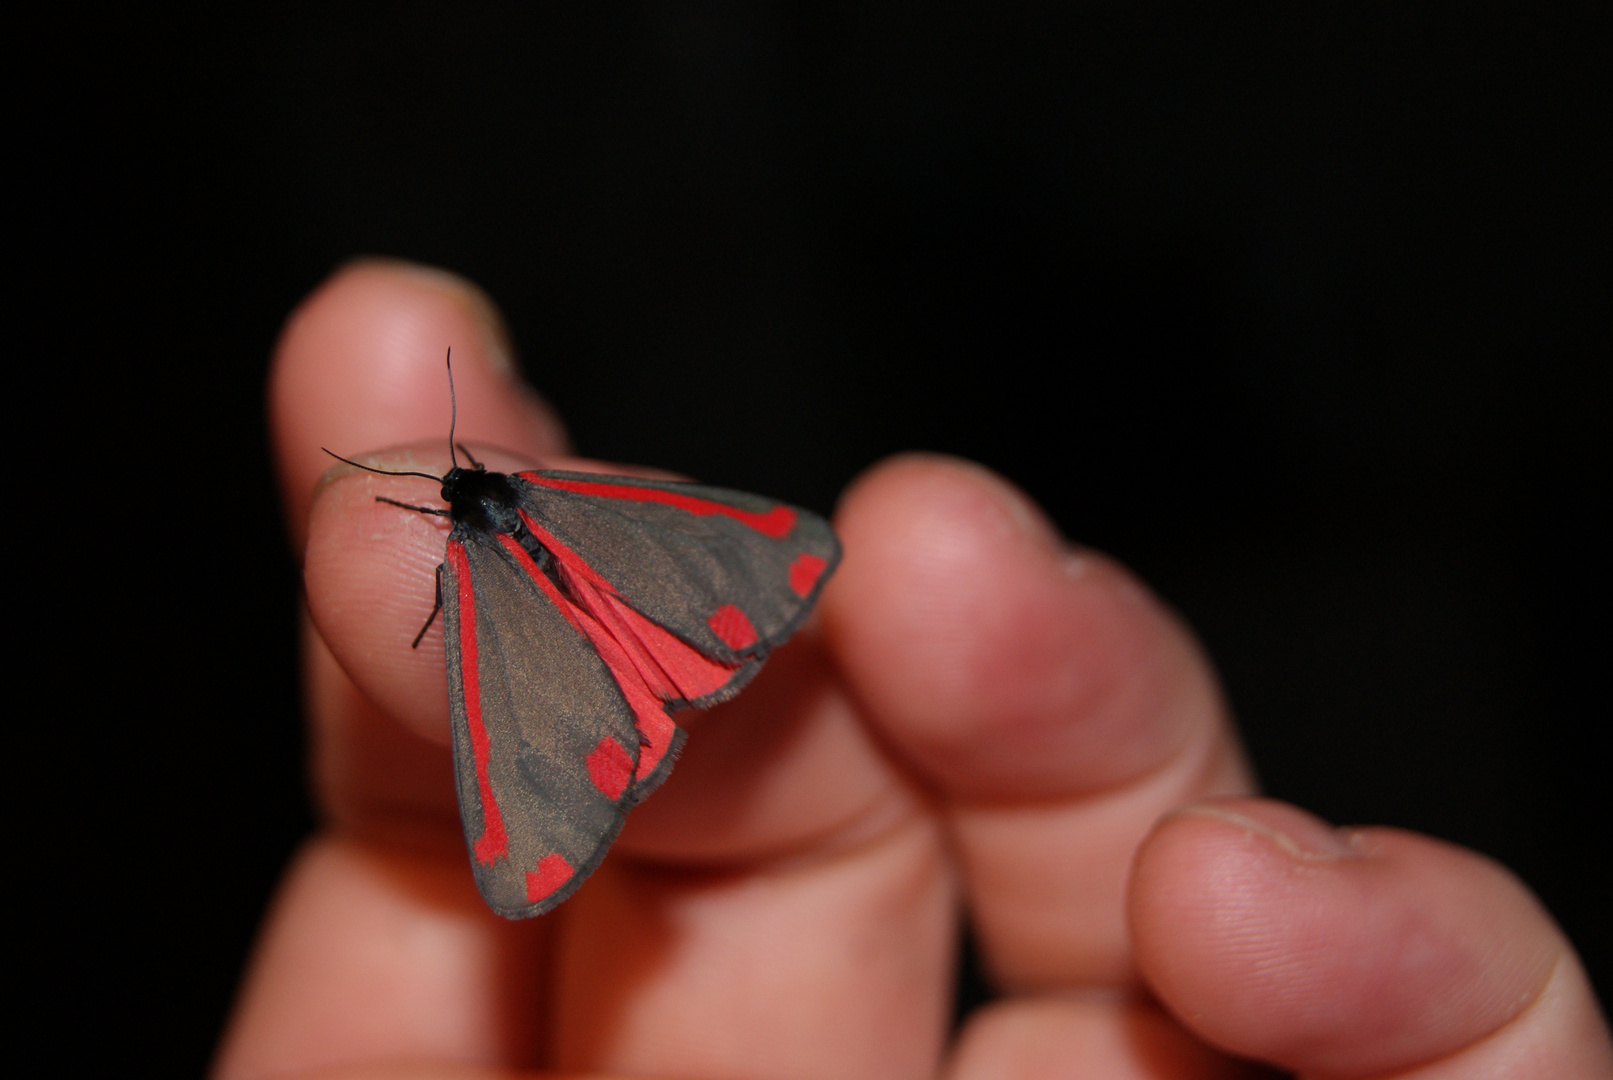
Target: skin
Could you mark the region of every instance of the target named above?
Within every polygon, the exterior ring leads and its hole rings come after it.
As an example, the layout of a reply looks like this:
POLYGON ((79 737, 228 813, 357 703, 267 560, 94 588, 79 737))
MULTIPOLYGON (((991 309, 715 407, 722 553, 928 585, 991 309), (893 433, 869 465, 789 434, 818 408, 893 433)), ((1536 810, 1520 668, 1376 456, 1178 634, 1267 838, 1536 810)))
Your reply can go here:
POLYGON ((810 624, 736 701, 680 718, 692 736, 672 779, 634 814, 605 865, 554 915, 513 924, 490 914, 471 885, 451 784, 440 620, 412 651, 443 548, 443 523, 375 502, 374 495, 434 504, 430 482, 335 470, 320 449, 392 448, 367 460, 395 468, 446 469, 443 347, 453 344, 461 435, 489 466, 603 467, 569 458, 561 422, 515 375, 496 313, 471 285, 419 266, 370 262, 341 269, 293 313, 275 353, 269 411, 290 531, 304 558, 309 613, 305 650, 315 786, 324 824, 287 870, 214 1065, 219 1080, 288 1076, 446 1078, 550 1074, 703 1077, 1189 1078, 1261 1075, 1252 1058, 1307 1077, 1613 1077, 1608 1029, 1571 947, 1528 891, 1504 869, 1469 851, 1393 829, 1337 830, 1294 807, 1251 797, 1252 778, 1212 671, 1187 627, 1118 564, 1065 543, 1021 492, 981 467, 948 458, 907 456, 877 464, 845 493, 834 518, 846 556, 810 624), (1001 999, 948 1030, 958 924, 966 917, 1001 999))

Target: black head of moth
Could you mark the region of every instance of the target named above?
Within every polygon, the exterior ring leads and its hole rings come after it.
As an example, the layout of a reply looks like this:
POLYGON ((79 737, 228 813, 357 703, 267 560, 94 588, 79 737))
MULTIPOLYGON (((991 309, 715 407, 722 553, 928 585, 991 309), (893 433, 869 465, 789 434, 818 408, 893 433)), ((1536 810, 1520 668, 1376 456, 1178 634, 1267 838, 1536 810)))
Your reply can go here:
POLYGON ((471 467, 460 467, 450 426, 451 469, 444 475, 357 468, 439 481, 445 509, 378 498, 382 502, 451 520, 444 561, 438 568, 436 602, 414 644, 442 612, 457 791, 466 840, 477 885, 493 911, 512 919, 542 914, 566 899, 599 864, 630 810, 667 776, 684 737, 671 714, 727 700, 752 678, 768 654, 804 623, 841 554, 829 524, 817 515, 759 496, 699 484, 547 470, 494 473, 464 451, 471 467))

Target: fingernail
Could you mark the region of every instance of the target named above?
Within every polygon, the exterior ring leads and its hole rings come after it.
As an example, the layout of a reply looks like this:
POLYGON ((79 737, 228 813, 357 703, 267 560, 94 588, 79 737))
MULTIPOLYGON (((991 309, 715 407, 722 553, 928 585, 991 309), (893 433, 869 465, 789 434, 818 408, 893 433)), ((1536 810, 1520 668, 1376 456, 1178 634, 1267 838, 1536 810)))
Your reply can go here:
POLYGON ((1214 802, 1204 802, 1185 807, 1175 813, 1180 816, 1206 818, 1226 823, 1253 835, 1264 837, 1293 858, 1305 860, 1333 859, 1358 855, 1358 850, 1349 841, 1348 836, 1324 821, 1294 807, 1274 802, 1263 802, 1252 805, 1246 803, 1237 807, 1214 802))
POLYGON ((972 472, 982 481, 1002 515, 1003 534, 1027 538, 1036 544, 1063 551, 1065 544, 1056 527, 1037 504, 1022 490, 994 471, 972 462, 962 461, 957 463, 972 472))
POLYGON ((480 352, 490 372, 519 381, 512 340, 496 306, 482 289, 468 279, 442 268, 393 257, 365 255, 351 259, 343 268, 376 268, 407 277, 466 306, 482 340, 480 352))
POLYGON ((1087 576, 1091 571, 1094 565, 1093 560, 1082 549, 1065 553, 1060 563, 1060 568, 1067 577, 1077 579, 1087 576))

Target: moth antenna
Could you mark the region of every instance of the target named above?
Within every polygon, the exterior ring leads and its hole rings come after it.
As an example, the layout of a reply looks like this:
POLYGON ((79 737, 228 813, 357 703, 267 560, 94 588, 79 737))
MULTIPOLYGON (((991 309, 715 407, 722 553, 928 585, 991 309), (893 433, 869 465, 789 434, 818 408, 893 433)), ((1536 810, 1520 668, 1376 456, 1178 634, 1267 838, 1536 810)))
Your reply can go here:
POLYGON ((323 451, 337 460, 363 470, 382 475, 397 476, 417 476, 441 482, 442 478, 433 474, 415 471, 400 471, 384 470, 364 465, 335 453, 322 447, 323 451))
POLYGON ((454 469, 458 468, 457 458, 455 454, 454 432, 457 421, 457 401, 455 393, 451 364, 451 347, 449 345, 445 359, 450 387, 451 409, 451 416, 449 440, 451 461, 454 469))
POLYGON ((452 511, 439 508, 420 506, 399 501, 382 496, 375 496, 377 502, 388 504, 420 513, 443 517, 452 517, 452 511))

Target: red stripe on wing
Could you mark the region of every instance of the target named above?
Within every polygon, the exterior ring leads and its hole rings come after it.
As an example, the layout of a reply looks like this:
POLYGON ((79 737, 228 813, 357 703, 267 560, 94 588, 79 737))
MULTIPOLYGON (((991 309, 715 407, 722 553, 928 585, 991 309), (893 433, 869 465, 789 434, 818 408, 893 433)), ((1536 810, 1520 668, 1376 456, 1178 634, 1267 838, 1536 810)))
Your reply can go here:
POLYGON ((698 516, 724 515, 738 521, 772 539, 783 539, 793 528, 797 515, 791 507, 780 504, 765 512, 748 511, 722 503, 664 489, 546 477, 536 472, 516 473, 522 479, 539 486, 585 495, 639 502, 652 502, 672 506, 698 516))
POLYGON ((574 594, 625 649, 648 686, 664 701, 696 701, 718 691, 732 678, 739 666, 712 659, 631 607, 617 594, 578 576, 562 560, 561 570, 574 594))
POLYGON ((529 554, 508 534, 499 534, 499 540, 532 580, 579 633, 584 635, 607 666, 633 713, 641 742, 636 779, 646 777, 671 746, 675 725, 636 669, 630 657, 615 639, 595 618, 564 595, 538 567, 529 554))
POLYGON ((739 667, 711 658, 631 607, 607 580, 562 542, 521 510, 522 521, 555 558, 572 592, 629 652, 649 687, 665 700, 697 700, 720 690, 739 667))
MULTIPOLYGON (((522 510, 521 520, 554 557, 569 591, 589 616, 619 645, 648 691, 664 702, 701 700, 725 687, 741 665, 713 659, 631 607, 601 574, 522 510)), ((656 724, 650 726, 641 714, 640 730, 647 743, 640 751, 637 779, 647 778, 670 747, 675 728, 662 711, 656 724)), ((612 668, 620 684, 623 674, 612 668)), ((749 644, 756 639, 753 631, 749 644)))
POLYGON ((489 865, 508 854, 508 840, 500 811, 492 789, 489 771, 491 748, 481 709, 474 591, 467 557, 462 543, 455 541, 447 544, 447 558, 452 562, 458 591, 460 665, 464 704, 482 810, 483 833, 473 844, 474 857, 480 863, 489 865))

